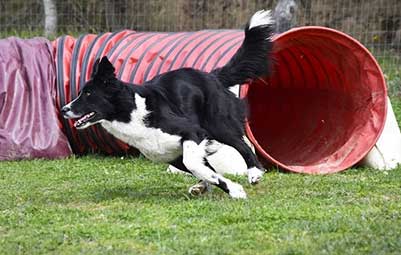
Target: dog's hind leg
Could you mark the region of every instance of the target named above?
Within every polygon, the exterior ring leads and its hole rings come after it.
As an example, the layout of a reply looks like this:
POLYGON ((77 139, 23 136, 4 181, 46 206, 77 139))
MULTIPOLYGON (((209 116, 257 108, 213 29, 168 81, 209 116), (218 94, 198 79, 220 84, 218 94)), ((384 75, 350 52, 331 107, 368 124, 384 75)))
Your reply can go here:
MULTIPOLYGON (((194 196, 198 196, 206 193, 210 191, 211 191, 211 187, 209 183, 205 181, 201 180, 196 184, 194 185, 189 188, 188 193, 194 196)), ((171 170, 167 170, 172 172, 171 169, 175 172, 172 173, 177 173, 192 174, 185 166, 182 162, 183 158, 179 156, 179 158, 172 162, 170 162, 169 169, 171 170)))
POLYGON ((263 167, 257 159, 255 154, 252 151, 248 144, 244 141, 242 137, 238 138, 237 139, 234 135, 230 137, 226 136, 221 136, 216 139, 220 140, 218 141, 233 147, 234 148, 241 154, 245 161, 247 165, 248 169, 248 180, 250 184, 256 184, 260 182, 264 173, 263 167))
POLYGON ((187 169, 191 171, 193 175, 200 179, 216 186, 220 188, 234 198, 239 198, 246 199, 246 194, 242 186, 228 179, 217 173, 216 173, 205 164, 206 151, 206 147, 207 139, 198 144, 196 142, 191 140, 187 140, 183 142, 183 163, 187 169))
POLYGON ((182 170, 178 168, 172 164, 171 164, 167 167, 166 171, 169 173, 176 174, 180 174, 191 175, 191 173, 187 171, 182 170))
POLYGON ((190 194, 194 196, 198 196, 206 193, 210 191, 211 189, 211 187, 209 183, 205 181, 201 180, 196 184, 190 187, 188 191, 189 193, 190 194))
POLYGON ((215 172, 210 168, 207 165, 205 158, 207 156, 206 145, 209 140, 205 139, 198 144, 198 143, 192 140, 185 140, 183 143, 183 153, 182 162, 186 169, 190 171, 193 175, 199 179, 208 183, 216 186, 220 188, 225 192, 229 194, 233 198, 237 198, 246 199, 246 193, 241 185, 230 180, 215 172))
POLYGON ((251 184, 256 184, 260 182, 263 176, 264 172, 264 170, 262 166, 249 146, 243 139, 238 139, 238 141, 233 145, 234 149, 235 147, 243 157, 247 164, 248 168, 248 182, 251 184))

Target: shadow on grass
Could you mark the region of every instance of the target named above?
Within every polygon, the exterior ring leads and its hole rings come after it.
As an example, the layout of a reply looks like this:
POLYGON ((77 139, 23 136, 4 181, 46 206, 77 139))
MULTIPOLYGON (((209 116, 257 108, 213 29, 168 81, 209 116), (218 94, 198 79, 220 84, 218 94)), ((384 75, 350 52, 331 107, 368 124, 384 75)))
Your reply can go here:
POLYGON ((174 201, 186 199, 187 200, 192 198, 187 194, 187 190, 184 188, 171 186, 167 187, 158 187, 154 186, 146 188, 140 187, 137 190, 135 186, 118 186, 111 188, 106 188, 99 190, 94 191, 92 196, 93 202, 110 201, 118 199, 121 199, 125 201, 136 201, 165 200, 169 200, 174 201))

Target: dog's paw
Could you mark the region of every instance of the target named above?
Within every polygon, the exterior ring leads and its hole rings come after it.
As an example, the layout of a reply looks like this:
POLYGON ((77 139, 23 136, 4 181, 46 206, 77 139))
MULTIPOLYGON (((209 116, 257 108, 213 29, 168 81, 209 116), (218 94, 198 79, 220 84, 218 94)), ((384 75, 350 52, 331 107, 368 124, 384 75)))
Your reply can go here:
POLYGON ((247 197, 247 195, 245 191, 241 185, 236 183, 230 183, 229 188, 229 194, 232 198, 237 199, 246 199, 247 197))
POLYGON ((249 183, 254 185, 260 182, 264 173, 264 171, 255 167, 251 167, 253 168, 248 169, 248 181, 249 183))
POLYGON ((206 193, 210 190, 210 185, 206 182, 200 182, 190 187, 188 191, 190 195, 195 196, 199 196, 206 193))

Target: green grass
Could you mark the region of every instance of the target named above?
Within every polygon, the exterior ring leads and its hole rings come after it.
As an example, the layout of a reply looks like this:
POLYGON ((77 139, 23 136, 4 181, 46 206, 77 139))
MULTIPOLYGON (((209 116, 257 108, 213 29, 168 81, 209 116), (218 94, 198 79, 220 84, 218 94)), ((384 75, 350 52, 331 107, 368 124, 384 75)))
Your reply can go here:
POLYGON ((385 77, 389 95, 395 97, 400 97, 401 95, 401 65, 400 67, 401 60, 401 56, 398 54, 394 52, 389 51, 385 51, 380 54, 383 56, 378 56, 377 59, 383 72, 385 77))
MULTIPOLYGON (((44 160, 0 162, 0 254, 206 254, 342 254, 401 254, 401 167, 387 173, 365 168, 351 169, 342 173, 324 176, 315 176, 284 173, 274 170, 266 174, 263 182, 256 186, 250 186, 244 177, 232 177, 244 186, 250 198, 246 201, 230 200, 227 195, 216 189, 212 193, 196 199, 187 195, 187 189, 196 182, 192 177, 165 173, 166 165, 152 163, 142 158, 121 158, 89 156, 50 161, 44 160)), ((389 80, 389 87, 398 89, 401 85, 399 69, 386 68, 386 59, 382 59, 381 63, 389 80)), ((393 97, 392 102, 396 115, 401 125, 401 98, 393 97)))
MULTIPOLYGON (((192 177, 165 173, 166 165, 152 163, 142 158, 126 158, 104 157, 94 155, 80 158, 73 157, 63 160, 43 160, 0 162, 0 254, 201 254, 342 254, 401 254, 401 167, 392 171, 384 172, 366 168, 354 168, 338 174, 318 176, 284 173, 273 169, 265 175, 263 182, 256 186, 250 186, 244 177, 231 177, 244 185, 249 197, 247 201, 232 200, 218 189, 207 195, 196 198, 188 196, 187 189, 196 182, 192 177)), ((397 118, 401 121, 401 100, 393 97, 392 102, 397 118)))
POLYGON ((369 169, 352 169, 340 174, 324 176, 310 176, 272 171, 266 174, 263 182, 256 186, 250 186, 244 177, 233 177, 244 186, 250 198, 246 201, 230 200, 227 195, 216 189, 210 194, 197 198, 188 197, 186 189, 196 181, 191 177, 169 174, 164 171, 165 165, 152 163, 142 158, 119 158, 92 156, 50 161, 38 160, 0 163, 0 253, 5 254, 246 254, 399 254, 401 247, 401 168, 388 172, 382 172, 369 169))

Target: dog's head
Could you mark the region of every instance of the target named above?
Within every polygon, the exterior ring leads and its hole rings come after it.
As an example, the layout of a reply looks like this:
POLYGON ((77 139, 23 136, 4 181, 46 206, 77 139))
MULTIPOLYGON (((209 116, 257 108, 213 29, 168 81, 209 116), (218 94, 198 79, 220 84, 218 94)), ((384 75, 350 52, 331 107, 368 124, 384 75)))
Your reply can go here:
POLYGON ((86 83, 81 90, 77 98, 63 107, 61 111, 64 118, 72 119, 78 119, 73 125, 78 129, 83 129, 95 124, 111 118, 116 110, 113 102, 118 85, 119 85, 114 73, 115 70, 113 66, 105 56, 101 60, 97 59, 93 67, 93 71, 90 80, 86 82, 86 83))

